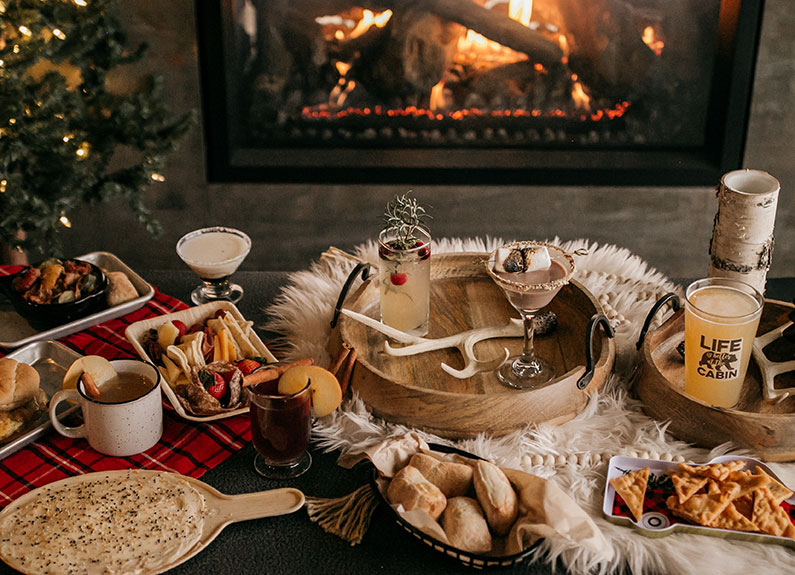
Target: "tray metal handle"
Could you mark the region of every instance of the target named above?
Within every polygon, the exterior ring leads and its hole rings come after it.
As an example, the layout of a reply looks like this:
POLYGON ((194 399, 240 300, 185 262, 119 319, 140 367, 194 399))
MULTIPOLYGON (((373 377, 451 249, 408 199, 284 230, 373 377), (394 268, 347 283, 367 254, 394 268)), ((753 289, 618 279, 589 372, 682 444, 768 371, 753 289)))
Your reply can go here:
POLYGON ((594 356, 594 338, 597 328, 601 325, 608 338, 614 338, 615 333, 607 318, 604 314, 595 314, 589 322, 586 332, 586 371, 577 382, 577 389, 584 390, 591 381, 595 373, 594 356))
POLYGON ((681 306, 680 299, 678 295, 672 292, 669 292, 660 298, 651 309, 645 320, 638 340, 636 344, 636 349, 640 351, 652 321, 663 306, 670 302, 672 308, 675 312, 679 310, 681 306))
POLYGON ((333 316, 330 324, 331 328, 335 327, 338 321, 341 310, 345 299, 351 287, 357 276, 361 273, 361 277, 362 281, 367 281, 371 275, 371 264, 362 262, 356 265, 350 273, 343 286, 336 303, 333 316))

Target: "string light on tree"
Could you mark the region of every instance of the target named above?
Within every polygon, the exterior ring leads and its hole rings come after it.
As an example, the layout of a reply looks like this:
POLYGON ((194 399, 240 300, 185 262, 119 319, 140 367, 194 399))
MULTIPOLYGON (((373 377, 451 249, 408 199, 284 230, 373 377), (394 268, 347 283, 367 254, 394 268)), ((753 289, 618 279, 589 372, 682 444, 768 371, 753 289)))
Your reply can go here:
POLYGON ((60 234, 73 225, 66 215, 84 204, 92 205, 117 200, 126 201, 134 218, 155 236, 161 228, 144 204, 145 191, 154 183, 164 182, 165 160, 195 121, 195 113, 174 117, 163 104, 161 78, 132 84, 142 87, 136 91, 114 87, 130 83, 113 72, 123 66, 124 74, 134 74, 132 64, 143 58, 145 47, 127 46, 125 33, 116 17, 117 0, 0 0, 0 150, 0 243, 24 247, 37 255, 60 255, 60 234))

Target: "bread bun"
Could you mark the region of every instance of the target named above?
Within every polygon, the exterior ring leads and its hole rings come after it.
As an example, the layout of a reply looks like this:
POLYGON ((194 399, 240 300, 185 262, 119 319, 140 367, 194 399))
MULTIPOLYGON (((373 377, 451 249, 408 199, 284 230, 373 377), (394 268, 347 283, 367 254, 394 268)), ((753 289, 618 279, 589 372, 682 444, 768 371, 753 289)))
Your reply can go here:
POLYGON ((449 500, 441 518, 441 523, 449 542, 453 547, 474 553, 486 553, 492 550, 492 540, 488 525, 480 505, 476 500, 468 497, 454 497, 449 500))
POLYGON ((418 453, 412 456, 409 464, 419 470, 425 478, 438 487, 447 498, 466 495, 472 485, 473 469, 468 465, 442 461, 426 454, 418 453))
POLYGON ((387 497, 392 504, 401 504, 406 511, 418 509, 424 510, 434 519, 438 519, 447 504, 446 498, 441 491, 424 477, 420 471, 410 465, 408 465, 395 474, 387 489, 387 497))
POLYGON ((108 282, 108 286, 106 294, 106 299, 108 307, 113 307, 120 304, 138 298, 138 292, 124 272, 116 271, 118 272, 104 272, 108 282))
POLYGON ((478 461, 474 474, 474 484, 477 498, 485 513, 489 525, 494 532, 499 535, 504 535, 509 532, 518 515, 518 498, 509 481, 500 468, 488 461, 478 461))
POLYGON ((0 411, 9 411, 17 408, 27 403, 36 396, 39 390, 39 374, 33 367, 10 358, 0 358, 0 411))

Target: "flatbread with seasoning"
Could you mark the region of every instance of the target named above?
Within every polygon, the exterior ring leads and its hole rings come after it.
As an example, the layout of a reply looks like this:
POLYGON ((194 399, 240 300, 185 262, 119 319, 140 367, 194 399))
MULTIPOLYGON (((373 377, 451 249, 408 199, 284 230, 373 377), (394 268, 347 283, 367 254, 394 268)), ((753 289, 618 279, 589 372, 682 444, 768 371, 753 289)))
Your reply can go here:
POLYGON ((635 470, 618 477, 613 478, 609 482, 612 487, 621 497, 628 507, 630 511, 637 521, 641 521, 643 513, 643 504, 651 468, 647 467, 640 470, 635 470))
MULTIPOLYGON (((731 501, 732 497, 732 492, 724 492, 726 493, 714 494, 705 493, 694 495, 682 504, 680 504, 676 496, 670 496, 666 501, 666 506, 677 516, 702 525, 708 525, 726 508, 731 501)), ((735 483, 735 489, 739 488, 735 483)))

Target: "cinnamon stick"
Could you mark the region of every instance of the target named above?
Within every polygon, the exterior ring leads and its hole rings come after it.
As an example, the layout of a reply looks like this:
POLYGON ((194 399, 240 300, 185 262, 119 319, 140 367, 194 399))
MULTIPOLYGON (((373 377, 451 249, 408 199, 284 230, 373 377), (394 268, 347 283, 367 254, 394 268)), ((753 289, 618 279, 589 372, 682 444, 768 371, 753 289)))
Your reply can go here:
POLYGON ((82 372, 81 379, 86 390, 91 397, 97 398, 101 396, 101 391, 90 374, 86 372, 82 372))
POLYGON ((265 366, 243 377, 242 387, 245 387, 277 379, 286 371, 291 367, 303 365, 304 366, 312 365, 315 361, 310 357, 297 360, 288 364, 265 366))
POLYGON ((346 357, 344 366, 342 370, 342 375, 338 378, 343 396, 346 393, 349 386, 352 374, 352 370, 355 364, 357 355, 356 349, 351 347, 350 351, 346 357))
POLYGON ((339 378, 339 372, 345 361, 349 355, 352 349, 353 349, 351 345, 346 342, 343 342, 341 351, 337 356, 331 363, 329 367, 329 371, 333 374, 339 378))

